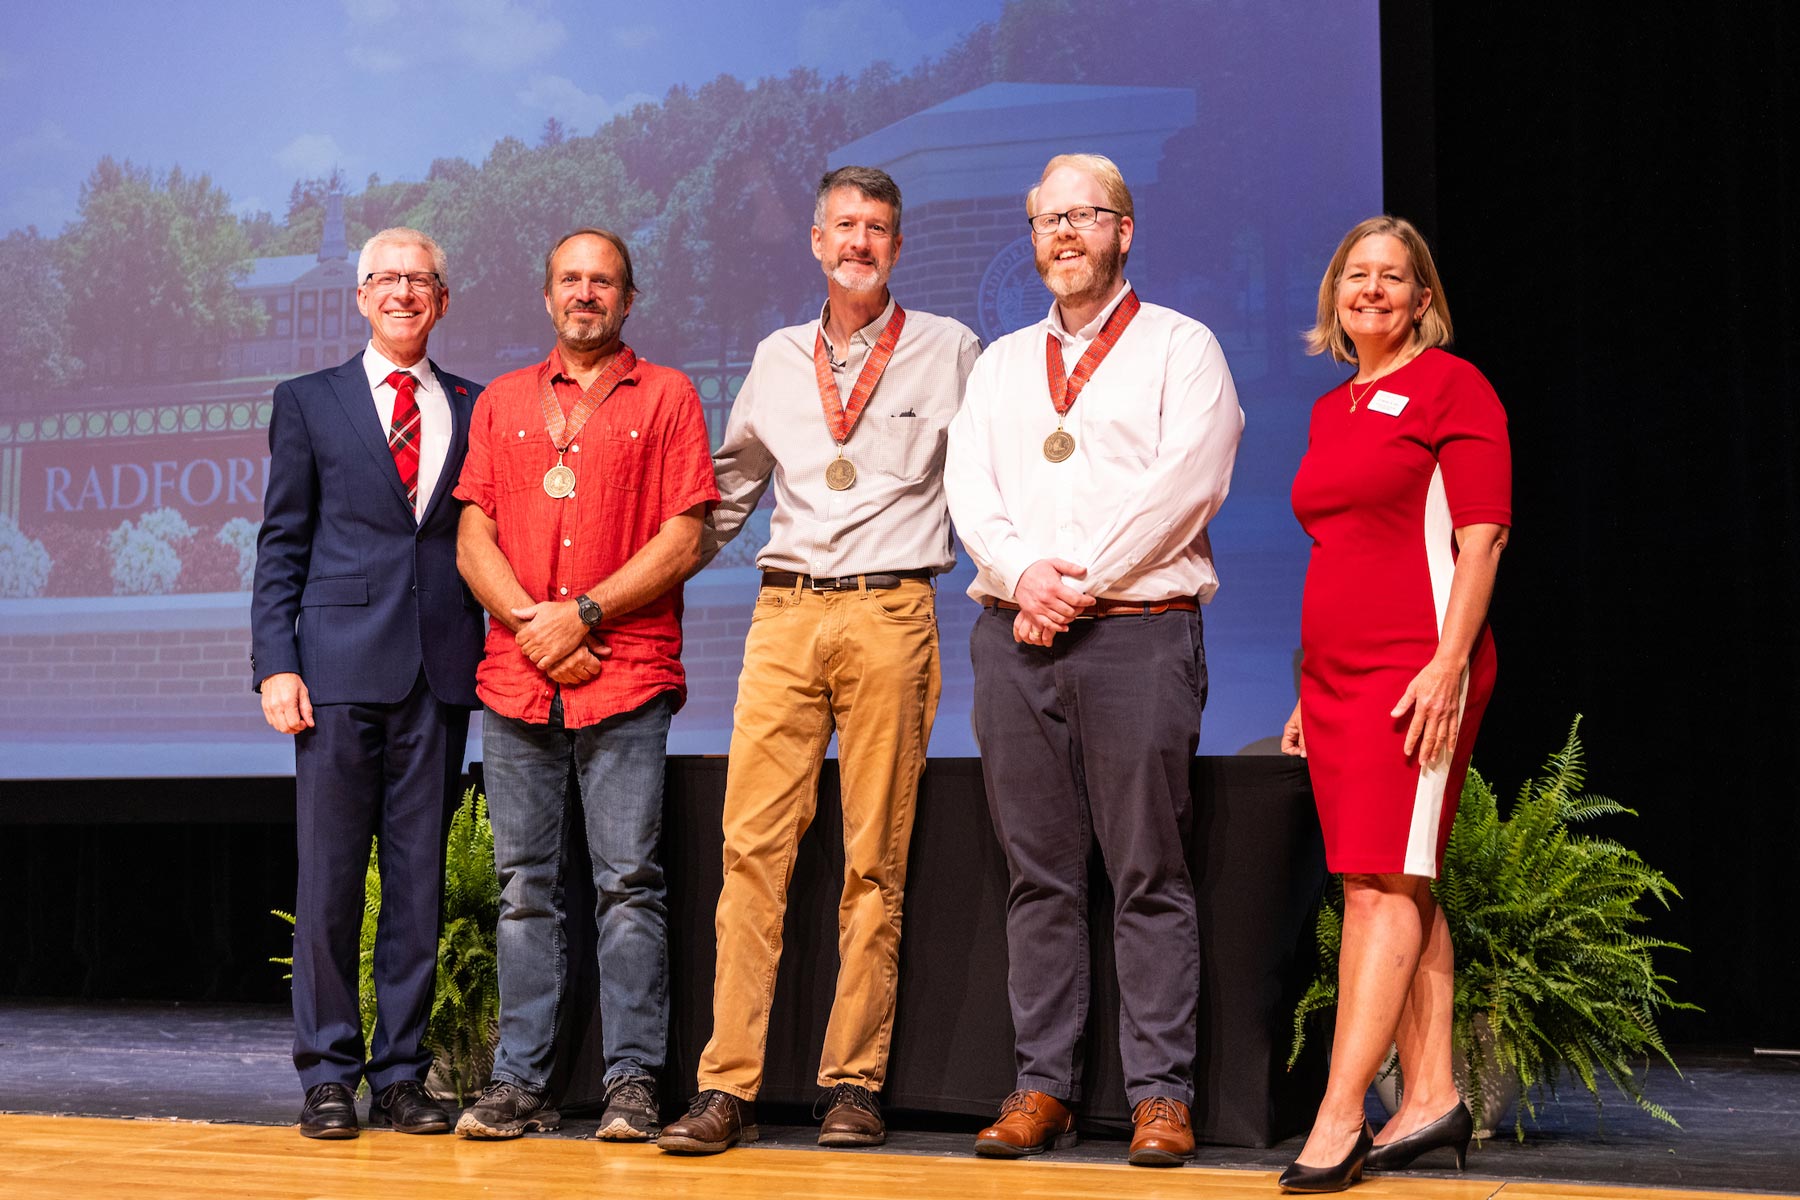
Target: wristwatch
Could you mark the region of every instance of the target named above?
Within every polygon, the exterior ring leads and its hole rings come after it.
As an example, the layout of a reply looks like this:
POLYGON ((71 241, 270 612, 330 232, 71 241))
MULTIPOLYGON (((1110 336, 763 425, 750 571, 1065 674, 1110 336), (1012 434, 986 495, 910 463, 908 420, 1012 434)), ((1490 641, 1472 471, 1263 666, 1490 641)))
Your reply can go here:
POLYGON ((603 619, 603 611, 600 605, 584 593, 577 598, 578 613, 582 621, 591 629, 600 624, 603 619))

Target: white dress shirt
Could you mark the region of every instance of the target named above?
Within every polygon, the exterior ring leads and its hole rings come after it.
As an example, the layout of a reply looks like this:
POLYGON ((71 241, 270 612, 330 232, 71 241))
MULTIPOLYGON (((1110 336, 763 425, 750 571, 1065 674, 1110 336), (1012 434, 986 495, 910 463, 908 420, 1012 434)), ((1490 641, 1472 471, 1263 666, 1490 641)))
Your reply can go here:
MULTIPOLYGON (((955 556, 942 485, 946 433, 981 347, 973 332, 953 319, 907 308, 897 348, 842 450, 857 470, 853 487, 835 492, 825 484, 825 471, 839 452, 825 421, 814 361, 815 336, 823 329, 822 320, 780 329, 762 341, 732 408, 725 437, 713 460, 721 499, 710 514, 702 535, 702 561, 707 561, 740 530, 772 479, 776 493, 769 540, 756 557, 762 569, 830 577, 924 568, 940 574, 954 566, 955 556)), ((893 316, 892 298, 880 316, 851 336, 843 365, 833 365, 840 401, 847 400, 873 347, 893 316)))
POLYGON ((452 419, 449 404, 432 364, 426 359, 405 368, 387 360, 370 342, 365 350, 362 361, 384 438, 390 429, 398 392, 386 379, 395 370, 406 370, 416 378, 415 400, 421 415, 419 472, 414 519, 420 519, 428 507, 448 453, 452 432, 452 419))
POLYGON ((1042 443, 1058 426, 1046 373, 1046 333, 1058 338, 1069 374, 1130 287, 1127 283, 1091 323, 1072 333, 1064 329, 1056 303, 1043 321, 997 340, 981 357, 967 383, 964 406, 950 427, 945 486, 956 527, 979 570, 968 594, 979 600, 1012 600, 1020 575, 1039 559, 1062 558, 1087 567, 1086 577, 1065 579, 1071 587, 1097 597, 1151 602, 1189 596, 1207 602, 1219 586, 1205 527, 1226 496, 1244 417, 1219 342, 1204 325, 1168 308, 1145 303, 1067 412, 1062 427, 1076 439, 1073 455, 1059 464, 1045 459, 1042 443))

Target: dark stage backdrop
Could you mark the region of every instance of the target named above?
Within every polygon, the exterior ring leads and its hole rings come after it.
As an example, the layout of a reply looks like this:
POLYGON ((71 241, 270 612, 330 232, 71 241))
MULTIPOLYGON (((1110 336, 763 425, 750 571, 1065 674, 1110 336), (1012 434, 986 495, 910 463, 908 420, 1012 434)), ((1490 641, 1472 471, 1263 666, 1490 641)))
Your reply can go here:
MULTIPOLYGON (((293 896, 293 792, 290 780, 201 781, 178 802, 194 823, 149 822, 152 806, 82 797, 80 781, 27 782, 26 801, 0 805, 0 994, 286 1001, 289 989, 269 957, 289 952, 289 928, 268 913, 293 896), (93 812, 121 824, 96 825, 93 812)), ((1266 1146, 1303 1127, 1322 1085, 1325 1038, 1315 1036, 1295 1070, 1285 1068, 1290 1015, 1313 970, 1312 913, 1325 877, 1322 844, 1303 764, 1279 756, 1198 757, 1192 766, 1193 835, 1189 858, 1200 918, 1199 1027, 1194 1131, 1207 1143, 1266 1146)), ((1005 861, 989 821, 978 759, 936 759, 923 776, 909 874, 897 1017, 884 1103, 893 1108, 984 1116, 1013 1083, 1013 1033, 1006 1000, 1005 861)), ((671 1036, 661 1095, 667 1110, 684 1102, 709 1031, 726 762, 720 757, 671 758, 662 831, 670 894, 671 1036)), ((844 874, 837 772, 832 763, 822 776, 816 826, 795 860, 761 1101, 779 1106, 810 1104, 836 976, 836 903, 844 874)), ((1083 1124, 1123 1128, 1129 1119, 1118 1054, 1110 891, 1096 850, 1090 865, 1089 926, 1095 977, 1085 1051, 1083 1124)), ((570 1016, 562 1031, 551 1085, 565 1110, 595 1107, 603 1098, 593 925, 578 917, 568 928, 570 1016)), ((568 912, 592 913, 587 856, 571 806, 568 912)))
POLYGON ((1665 18, 1666 9, 1565 5, 1529 19, 1507 6, 1384 2, 1385 183, 1389 207, 1430 225, 1458 330, 1457 348, 1491 377, 1510 413, 1516 472, 1515 528, 1493 610, 1502 665, 1476 761, 1509 794, 1558 742, 1575 711, 1582 712, 1592 787, 1640 811, 1603 827, 1670 874, 1686 896, 1655 928, 1693 948, 1665 959, 1678 995, 1707 1009, 1667 1020, 1670 1037, 1800 1046, 1800 942, 1793 917, 1800 830, 1791 760, 1800 711, 1800 569, 1796 557, 1800 322, 1793 57, 1799 46, 1793 8, 1774 4, 1723 5, 1665 18))

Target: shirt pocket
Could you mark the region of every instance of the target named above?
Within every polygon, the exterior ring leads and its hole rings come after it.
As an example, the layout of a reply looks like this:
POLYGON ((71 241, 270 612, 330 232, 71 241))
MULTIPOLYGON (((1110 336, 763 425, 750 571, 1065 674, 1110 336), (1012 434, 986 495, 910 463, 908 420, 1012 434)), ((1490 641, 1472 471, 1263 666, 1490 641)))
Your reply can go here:
POLYGON ((912 416, 871 416, 863 418, 875 424, 872 466, 881 473, 907 482, 918 482, 926 477, 941 453, 945 424, 926 415, 912 416))
POLYGON ((1095 458, 1137 467, 1147 466, 1156 459, 1160 420, 1160 414, 1153 405, 1124 405, 1084 424, 1080 436, 1087 441, 1087 449, 1095 458))
POLYGON ((650 453, 648 444, 651 440, 645 431, 631 428, 601 430, 595 439, 599 453, 601 480, 606 486, 629 492, 640 492, 645 489, 649 466, 650 453))
POLYGON ((503 441, 496 456, 500 466, 499 481, 501 488, 509 494, 542 487, 544 474, 555 464, 555 452, 546 436, 533 437, 529 430, 522 439, 516 435, 503 441))

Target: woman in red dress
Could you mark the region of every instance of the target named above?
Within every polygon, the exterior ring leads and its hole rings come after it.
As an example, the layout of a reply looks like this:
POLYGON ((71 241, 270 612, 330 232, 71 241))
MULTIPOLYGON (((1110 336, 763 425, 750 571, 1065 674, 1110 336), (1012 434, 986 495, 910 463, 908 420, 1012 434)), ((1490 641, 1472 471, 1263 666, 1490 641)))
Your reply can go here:
POLYGON ((1382 216, 1360 223, 1341 242, 1321 283, 1317 324, 1308 334, 1309 350, 1355 366, 1354 376, 1317 400, 1292 495, 1294 510, 1313 542, 1303 601, 1301 697, 1283 734, 1283 751, 1308 759, 1331 871, 1343 874, 1345 905, 1335 1037, 1328 1086, 1306 1145, 1279 1181, 1288 1192, 1336 1191, 1353 1184, 1364 1170, 1399 1169, 1427 1150, 1450 1147, 1461 1166, 1472 1127, 1450 1069, 1453 965, 1447 925, 1432 895, 1476 733, 1494 682, 1495 656, 1486 614, 1510 520, 1510 459, 1505 414, 1492 388, 1473 366, 1441 349, 1451 341, 1451 319, 1428 247, 1410 222, 1382 216), (1390 1044, 1397 1045, 1406 1085, 1402 1107, 1375 1138, 1364 1123, 1363 1098, 1390 1044))

